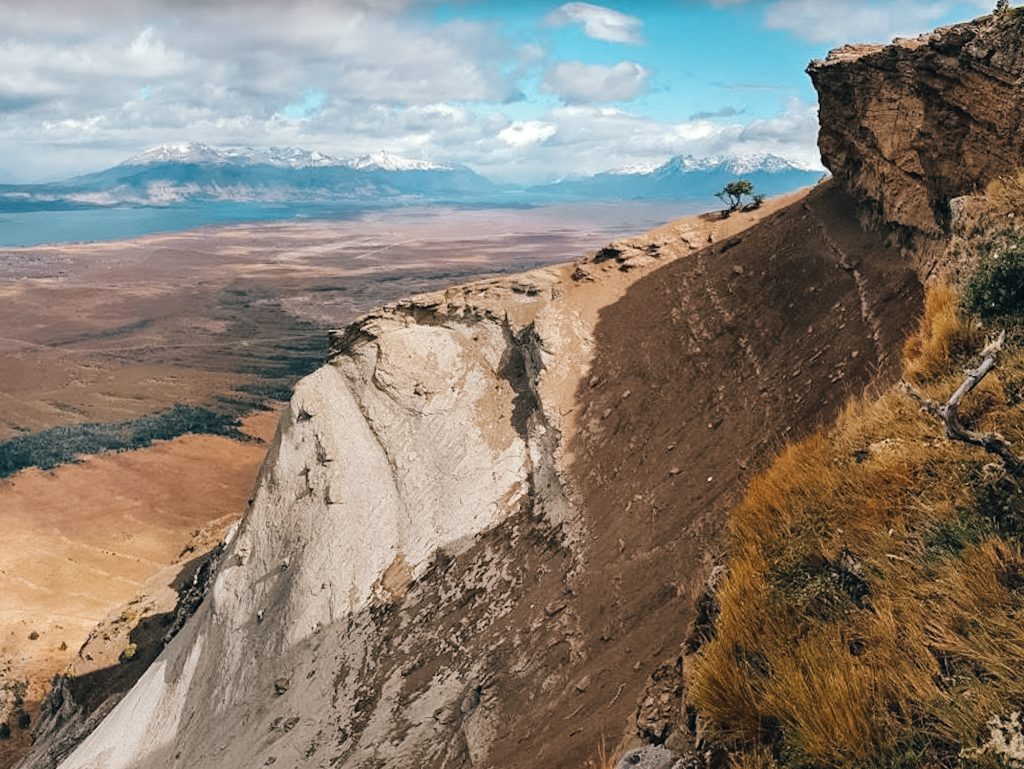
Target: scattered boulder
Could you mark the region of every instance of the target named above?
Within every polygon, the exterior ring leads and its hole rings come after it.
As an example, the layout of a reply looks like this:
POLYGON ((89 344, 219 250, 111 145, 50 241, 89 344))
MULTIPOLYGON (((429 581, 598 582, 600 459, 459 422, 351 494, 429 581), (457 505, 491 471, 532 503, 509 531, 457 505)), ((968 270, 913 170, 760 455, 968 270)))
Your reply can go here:
POLYGON ((679 726, 683 718, 683 695, 684 687, 682 671, 683 662, 681 655, 672 662, 661 664, 652 674, 639 704, 636 719, 636 729, 638 734, 645 742, 655 745, 664 745, 674 731, 680 731, 679 726))
POLYGON ((683 769, 684 763, 675 753, 663 747, 657 746, 648 746, 627 752, 615 766, 615 769, 683 769))

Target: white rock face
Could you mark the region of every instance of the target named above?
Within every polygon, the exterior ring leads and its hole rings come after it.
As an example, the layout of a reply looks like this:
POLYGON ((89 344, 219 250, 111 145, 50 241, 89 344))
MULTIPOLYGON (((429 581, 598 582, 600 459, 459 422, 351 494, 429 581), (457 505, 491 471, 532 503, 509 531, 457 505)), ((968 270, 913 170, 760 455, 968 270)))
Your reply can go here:
MULTIPOLYGON (((441 667, 410 691, 395 639, 420 637, 408 618, 387 629, 390 608, 436 564, 439 551, 452 557, 526 506, 557 524, 572 518, 556 466, 558 397, 545 404, 546 381, 576 380, 579 352, 587 346, 586 328, 550 311, 556 272, 540 271, 513 289, 496 283, 422 299, 372 315, 338 339, 341 354, 299 384, 262 470, 252 508, 223 555, 219 572, 205 603, 122 702, 61 765, 65 769, 122 769, 150 767, 233 768, 283 761, 285 766, 422 766, 423 757, 444 750, 472 764, 483 761, 497 728, 494 716, 470 686, 475 660, 441 667), (569 349, 556 366, 550 352, 569 349)), ((461 578, 492 590, 491 620, 503 613, 498 569, 481 568, 461 578)), ((441 631, 434 637, 439 655, 449 637, 441 631)), ((404 654, 418 654, 411 639, 404 654)))

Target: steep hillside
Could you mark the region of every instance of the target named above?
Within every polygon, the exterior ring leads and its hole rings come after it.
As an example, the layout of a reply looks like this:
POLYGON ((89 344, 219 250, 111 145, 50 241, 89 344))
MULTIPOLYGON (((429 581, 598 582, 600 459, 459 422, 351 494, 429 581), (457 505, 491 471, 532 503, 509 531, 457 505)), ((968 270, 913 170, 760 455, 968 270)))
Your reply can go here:
MULTIPOLYGON (((486 765, 485 754, 508 766, 534 766, 538 760, 583 761, 608 723, 621 724, 647 677, 670 649, 634 649, 624 634, 609 648, 614 630, 592 618, 603 567, 592 542, 604 525, 577 495, 568 456, 579 412, 577 390, 601 335, 601 311, 631 286, 656 280, 660 264, 698 251, 711 237, 715 254, 741 251, 730 238, 742 228, 779 210, 781 202, 756 213, 721 221, 682 223, 600 252, 591 261, 422 297, 375 313, 336 337, 334 362, 300 384, 258 487, 252 510, 222 559, 219 575, 204 606, 117 709, 64 764, 68 766, 239 766, 304 757, 308 765, 364 766, 486 765)), ((864 339, 864 354, 847 372, 852 388, 866 381, 877 356, 860 318, 856 281, 829 251, 804 274, 815 318, 841 324, 835 302, 845 285, 844 312, 864 339), (810 284, 822 280, 836 289, 821 293, 810 284)), ((782 214, 810 242, 763 269, 788 282, 800 258, 821 252, 821 226, 831 230, 834 212, 795 203, 782 214)), ((808 376, 827 383, 847 354, 823 352, 809 364, 808 376)), ((916 305, 913 274, 903 268, 908 292, 869 298, 871 303, 916 305)), ((706 279, 724 296, 736 277, 732 257, 706 279)), ((669 582, 659 582, 652 596, 645 586, 627 586, 646 607, 665 598, 669 582)), ((668 335, 656 357, 686 355, 686 338, 668 335)), ((678 296, 649 307, 650 322, 669 321, 678 296)), ((622 401, 624 415, 647 397, 639 387, 622 401)), ((583 390, 622 397, 612 379, 583 390)), ((745 257, 752 283, 761 250, 755 243, 745 257)), ((631 537, 622 545, 639 555, 648 545, 631 537)), ((703 262, 680 259, 699 275, 709 273, 703 262)), ((685 521, 693 510, 682 504, 671 512, 685 521)), ((657 376, 646 387, 668 384, 657 376)), ((771 331, 757 341, 767 348, 771 331)))
POLYGON ((207 602, 125 700, 63 765, 235 767, 277 761, 329 766, 537 766, 582 763, 609 729, 621 729, 651 673, 671 657, 706 571, 704 554, 719 543, 723 513, 771 445, 807 432, 881 372, 893 372, 894 353, 920 302, 916 276, 897 251, 854 225, 852 200, 826 186, 782 208, 765 209, 763 222, 734 235, 741 218, 711 224, 717 234, 673 226, 599 252, 590 262, 412 300, 372 315, 336 338, 334 362, 301 384, 259 485, 252 511, 227 552, 207 602))
MULTIPOLYGON (((880 397, 856 399, 835 426, 786 449, 756 481, 730 519, 732 557, 715 599, 717 620, 693 638, 685 662, 687 699, 705 747, 728 750, 737 766, 822 766, 1013 767, 1024 761, 1024 735, 1019 718, 1024 699, 1020 662, 1024 651, 1024 558, 1021 551, 1024 514, 1019 459, 1004 463, 981 447, 947 439, 940 418, 922 407, 923 398, 945 403, 981 358, 984 337, 949 286, 936 284, 929 291, 927 316, 907 348, 904 368, 908 390, 893 388, 880 397)), ((1024 425, 1020 395, 1024 366, 1019 336, 998 358, 998 370, 964 401, 962 419, 974 430, 1002 435, 1020 459, 1024 425)), ((1017 281, 1024 279, 1024 254, 1017 245, 1017 281)))
MULTIPOLYGON (((960 156, 983 155, 991 139, 956 99, 996 95, 1007 71, 961 66, 961 84, 930 90, 926 62, 948 54, 955 40, 997 40, 1010 53, 1017 17, 1010 14, 889 48, 840 53, 812 69, 823 100, 822 146, 836 179, 750 214, 677 223, 607 247, 578 263, 422 296, 384 308, 333 336, 331 362, 300 383, 265 464, 250 512, 225 550, 203 605, 120 703, 60 765, 66 769, 148 767, 533 767, 583 766, 602 745, 688 747, 696 734, 701 748, 749 748, 750 766, 782 760, 796 766, 856 765, 874 752, 770 751, 789 724, 768 707, 746 711, 742 730, 708 704, 727 687, 693 685, 685 696, 679 649, 690 619, 697 622, 689 652, 720 649, 719 670, 764 673, 766 657, 707 640, 718 632, 712 597, 697 600, 717 558, 726 549, 725 520, 750 479, 776 451, 833 421, 853 396, 882 391, 899 376, 900 348, 923 308, 920 280, 956 236, 949 197, 970 191, 952 169, 960 156), (919 120, 905 125, 892 117, 889 87, 930 94, 919 120), (959 110, 967 128, 922 149, 918 126, 959 110), (828 116, 845 83, 859 84, 843 120, 828 116), (914 168, 930 158, 950 158, 925 174, 914 168)), ((746 505, 747 528, 820 546, 825 534, 811 527, 832 502, 825 484, 791 521, 779 507, 746 505)), ((777 706, 804 702, 807 719, 837 710, 829 695, 850 681, 831 667, 826 686, 797 701, 787 689, 771 693, 777 706)), ((829 549, 822 577, 856 604, 866 578, 829 549)), ((770 591, 753 589, 732 605, 722 600, 720 621, 762 614, 770 591)), ((977 165, 970 182, 978 187, 1017 167, 1019 153, 977 165)), ((43 739, 25 766, 53 766, 62 752, 43 739)), ((866 465, 891 445, 873 440, 846 464, 866 465)), ((819 437, 801 445, 819 463, 833 456, 819 437)), ((798 476, 782 468, 792 496, 803 499, 798 476)), ((770 662, 802 660, 776 644, 770 662)), ((791 621, 763 637, 776 640, 799 626, 791 621)), ((880 710, 912 720, 883 697, 880 710)), ((860 722, 837 719, 823 727, 853 728, 860 722)))

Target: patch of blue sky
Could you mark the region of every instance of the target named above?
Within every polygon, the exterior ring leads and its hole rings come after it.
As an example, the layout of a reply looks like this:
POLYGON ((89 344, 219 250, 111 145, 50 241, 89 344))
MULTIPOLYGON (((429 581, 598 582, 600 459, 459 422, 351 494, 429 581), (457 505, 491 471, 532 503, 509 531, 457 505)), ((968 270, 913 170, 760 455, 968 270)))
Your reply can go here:
POLYGON ((283 107, 279 112, 282 116, 291 120, 303 120, 311 118, 321 110, 327 101, 327 94, 322 90, 314 88, 304 90, 296 101, 283 107))
POLYGON ((985 0, 902 2, 883 0, 824 2, 808 0, 736 0, 714 3, 709 0, 634 0, 627 2, 591 3, 640 19, 639 42, 612 42, 589 37, 580 23, 552 23, 560 4, 535 0, 511 3, 468 0, 429 6, 421 12, 429 23, 442 24, 460 19, 493 24, 510 46, 540 46, 545 56, 526 69, 518 84, 525 97, 519 103, 502 105, 502 111, 514 119, 536 118, 557 105, 559 100, 545 88, 543 69, 557 62, 576 61, 611 67, 621 61, 635 62, 651 72, 646 91, 628 102, 610 103, 655 121, 680 122, 698 117, 735 121, 739 115, 745 120, 779 115, 796 103, 813 104, 817 98, 804 70, 811 60, 823 57, 850 32, 883 35, 888 31, 911 33, 976 16, 985 11, 985 0))

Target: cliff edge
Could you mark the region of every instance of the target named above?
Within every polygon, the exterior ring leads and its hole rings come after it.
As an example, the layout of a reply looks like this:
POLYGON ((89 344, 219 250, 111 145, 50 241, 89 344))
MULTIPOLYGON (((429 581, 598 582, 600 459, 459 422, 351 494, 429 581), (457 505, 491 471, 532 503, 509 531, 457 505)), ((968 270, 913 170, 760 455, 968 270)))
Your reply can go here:
POLYGON ((838 181, 882 221, 920 239, 940 239, 949 233, 952 216, 950 200, 980 192, 991 181, 1018 168, 1024 152, 1024 20, 1017 11, 1008 11, 883 46, 845 46, 831 52, 826 60, 813 62, 807 70, 819 95, 821 132, 818 139, 823 161, 838 181))

